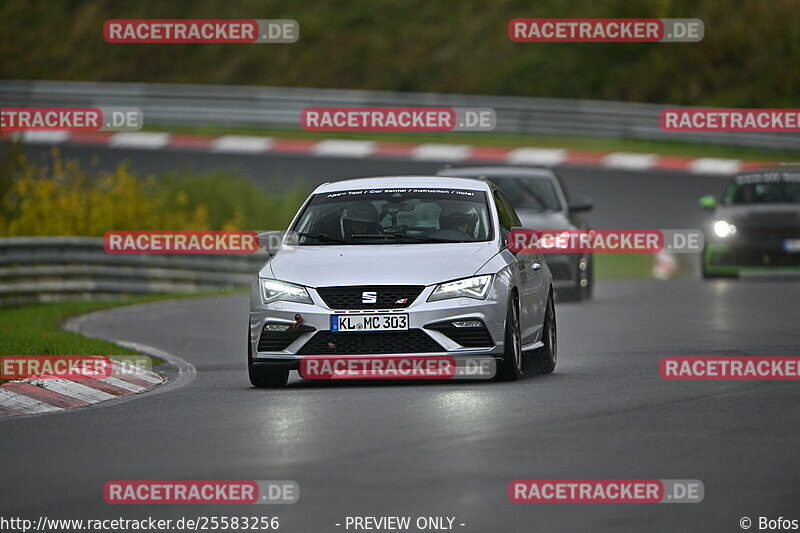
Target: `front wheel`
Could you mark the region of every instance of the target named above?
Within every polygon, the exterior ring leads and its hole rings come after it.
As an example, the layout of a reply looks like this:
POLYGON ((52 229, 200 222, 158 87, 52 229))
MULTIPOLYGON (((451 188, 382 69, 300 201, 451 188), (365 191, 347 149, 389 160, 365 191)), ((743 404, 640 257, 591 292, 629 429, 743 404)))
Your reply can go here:
POLYGON ((542 335, 543 346, 533 351, 531 355, 533 368, 537 374, 545 374, 552 373, 556 367, 557 357, 557 330, 555 310, 552 296, 551 294, 548 298, 542 335))
POLYGON ((519 307, 517 298, 514 295, 509 303, 506 320, 505 329, 504 354, 497 366, 496 380, 501 381, 513 381, 518 380, 522 372, 522 362, 521 339, 519 316, 519 307))
POLYGON ((289 370, 281 367, 256 367, 253 362, 251 341, 248 335, 247 343, 248 349, 248 373, 250 382, 254 387, 261 388, 280 388, 286 386, 288 380, 289 370))

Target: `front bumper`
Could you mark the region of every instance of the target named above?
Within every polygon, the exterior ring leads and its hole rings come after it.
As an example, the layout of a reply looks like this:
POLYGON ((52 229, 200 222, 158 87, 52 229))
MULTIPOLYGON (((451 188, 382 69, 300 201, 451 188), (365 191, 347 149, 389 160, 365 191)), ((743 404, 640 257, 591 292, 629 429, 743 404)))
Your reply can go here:
POLYGON ((589 268, 589 262, 587 254, 575 253, 545 253, 544 257, 551 272, 553 277, 553 285, 556 290, 563 289, 571 289, 577 286, 582 278, 587 278, 589 274, 585 271, 589 268))
POLYGON ((734 274, 744 271, 778 271, 782 270, 795 271, 800 271, 800 253, 785 251, 779 242, 768 239, 758 241, 742 239, 738 241, 724 242, 708 242, 703 253, 704 270, 708 273, 715 274, 734 274))
POLYGON ((417 357, 434 355, 465 356, 481 355, 497 357, 502 356, 507 306, 507 294, 499 293, 494 287, 485 300, 460 298, 430 302, 426 301, 435 287, 428 285, 409 307, 390 309, 351 310, 335 310, 327 305, 314 288, 307 288, 314 303, 277 302, 263 304, 256 290, 251 291, 251 310, 249 320, 249 341, 254 365, 280 365, 296 369, 303 357, 321 355, 360 355, 417 357), (342 333, 331 331, 331 315, 376 314, 408 314, 408 331, 388 331, 377 333, 352 332, 342 333), (452 320, 480 320, 485 327, 485 335, 455 335, 448 325, 452 320), (303 316, 298 328, 292 328, 290 337, 277 339, 278 335, 270 334, 272 338, 265 342, 265 325, 278 325, 293 326, 298 314, 303 316))

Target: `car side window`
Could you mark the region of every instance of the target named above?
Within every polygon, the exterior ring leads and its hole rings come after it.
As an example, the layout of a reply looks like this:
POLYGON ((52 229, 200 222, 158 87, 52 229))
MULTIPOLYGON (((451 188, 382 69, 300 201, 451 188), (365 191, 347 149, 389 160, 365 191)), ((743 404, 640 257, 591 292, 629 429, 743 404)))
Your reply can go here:
POLYGON ((507 208, 512 220, 513 226, 511 227, 521 227, 522 225, 521 221, 518 216, 509 199, 501 193, 501 197, 506 204, 507 208))
POLYGON ((520 225, 519 220, 516 214, 510 206, 508 202, 499 190, 495 190, 493 193, 493 198, 498 214, 500 226, 502 230, 509 231, 516 225, 520 225))
POLYGON ((552 171, 555 177, 555 181, 554 185, 555 185, 557 189, 560 189, 568 205, 570 202, 571 196, 565 184, 559 175, 554 171, 552 171))

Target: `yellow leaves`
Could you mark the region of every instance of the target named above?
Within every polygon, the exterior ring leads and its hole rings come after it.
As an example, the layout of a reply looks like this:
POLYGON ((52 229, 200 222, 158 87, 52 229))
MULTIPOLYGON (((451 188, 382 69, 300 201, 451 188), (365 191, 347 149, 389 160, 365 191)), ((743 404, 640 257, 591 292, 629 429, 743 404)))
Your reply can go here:
POLYGON ((102 235, 111 229, 172 229, 209 229, 209 212, 207 206, 189 206, 189 199, 184 191, 177 193, 179 209, 164 213, 166 191, 159 191, 152 176, 140 181, 131 171, 128 164, 122 164, 112 172, 101 172, 94 176, 87 174, 76 161, 63 161, 56 149, 52 153, 52 166, 39 168, 24 160, 9 191, 0 201, 0 236, 73 235, 102 235))
POLYGON ((139 177, 126 162, 111 171, 87 171, 75 160, 61 160, 58 150, 53 150, 51 164, 40 167, 20 157, 16 162, 9 187, 0 199, 0 236, 82 235, 87 236, 100 236, 111 230, 257 230, 285 228, 306 195, 305 188, 302 184, 288 191, 270 194, 245 179, 223 172, 200 175, 190 172, 173 173, 157 177, 150 175, 139 177))

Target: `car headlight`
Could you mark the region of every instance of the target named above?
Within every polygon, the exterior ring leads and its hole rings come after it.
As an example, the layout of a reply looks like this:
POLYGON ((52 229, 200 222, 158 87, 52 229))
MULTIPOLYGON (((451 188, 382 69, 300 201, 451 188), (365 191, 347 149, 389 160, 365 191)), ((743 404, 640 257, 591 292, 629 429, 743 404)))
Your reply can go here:
POLYGON ((488 293, 492 277, 491 275, 482 275, 453 281, 437 285, 427 301, 433 301, 463 297, 478 299, 485 299, 488 293))
POLYGON ((713 230, 716 236, 720 238, 726 238, 735 234, 736 232, 736 226, 724 220, 716 220, 713 225, 713 230))
POLYGON ((289 301, 309 304, 313 303, 306 289, 302 286, 272 279, 260 278, 260 285, 262 297, 264 303, 269 303, 277 301, 289 301))

